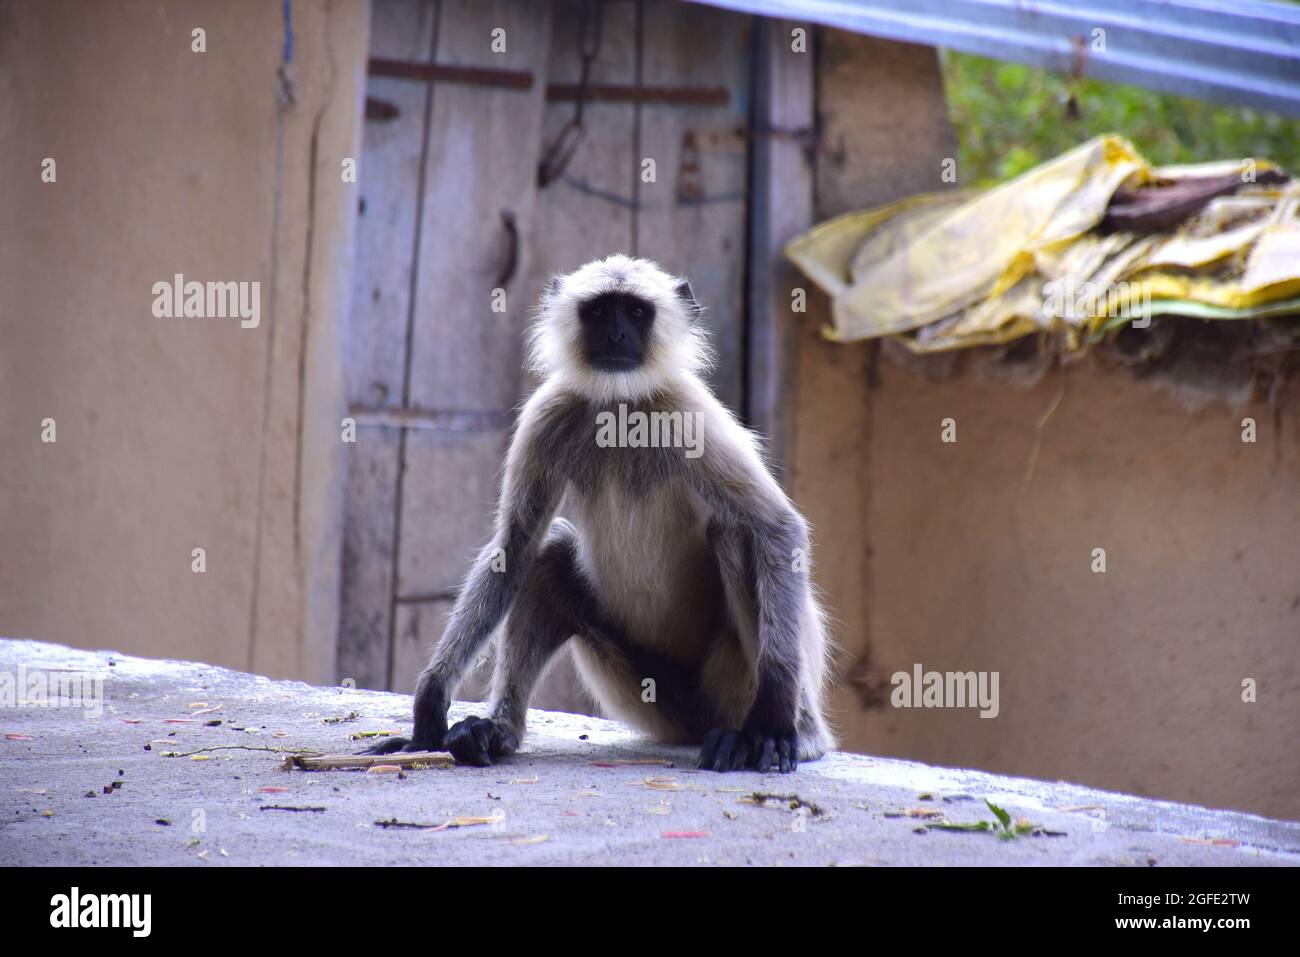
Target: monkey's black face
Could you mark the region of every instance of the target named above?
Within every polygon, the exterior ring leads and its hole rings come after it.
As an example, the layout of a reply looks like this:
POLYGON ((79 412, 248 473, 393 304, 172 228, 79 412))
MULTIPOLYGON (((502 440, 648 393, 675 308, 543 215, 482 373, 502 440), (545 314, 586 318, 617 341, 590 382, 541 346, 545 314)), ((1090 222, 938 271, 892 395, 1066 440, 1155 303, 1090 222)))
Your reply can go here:
POLYGON ((643 362, 655 316, 654 304, 628 293, 609 292, 599 295, 581 304, 578 310, 583 336, 586 359, 593 368, 605 371, 624 371, 638 368, 643 362))

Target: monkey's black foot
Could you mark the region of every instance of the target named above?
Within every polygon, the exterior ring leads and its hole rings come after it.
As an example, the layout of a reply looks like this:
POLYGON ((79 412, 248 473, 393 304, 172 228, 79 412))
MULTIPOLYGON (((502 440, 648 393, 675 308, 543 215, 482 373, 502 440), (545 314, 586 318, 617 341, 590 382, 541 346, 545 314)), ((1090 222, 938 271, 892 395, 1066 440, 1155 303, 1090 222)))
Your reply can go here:
POLYGON ((379 741, 365 748, 359 753, 363 755, 384 755, 402 751, 409 742, 409 739, 398 737, 390 737, 379 741))
POLYGON ((471 717, 459 722, 451 727, 444 738, 443 747, 453 755, 457 764, 481 767, 490 766, 495 759, 514 753, 518 746, 518 740, 514 732, 504 725, 491 719, 471 717))
POLYGON ((782 773, 790 773, 797 769, 798 761, 798 744, 796 732, 792 730, 772 732, 750 731, 747 735, 750 745, 754 769, 761 773, 766 773, 775 769, 782 773))
POLYGON ((765 773, 775 770, 786 773, 796 770, 798 752, 797 737, 794 732, 739 732, 719 729, 708 732, 705 737, 699 760, 699 768, 722 772, 748 769, 765 773))
POLYGON ((401 752, 418 752, 440 750, 436 741, 420 742, 402 737, 391 737, 382 740, 362 750, 359 754, 366 755, 384 755, 401 752))
POLYGON ((709 769, 720 772, 739 770, 752 766, 751 745, 744 735, 736 731, 715 729, 705 735, 698 765, 700 769, 709 769))

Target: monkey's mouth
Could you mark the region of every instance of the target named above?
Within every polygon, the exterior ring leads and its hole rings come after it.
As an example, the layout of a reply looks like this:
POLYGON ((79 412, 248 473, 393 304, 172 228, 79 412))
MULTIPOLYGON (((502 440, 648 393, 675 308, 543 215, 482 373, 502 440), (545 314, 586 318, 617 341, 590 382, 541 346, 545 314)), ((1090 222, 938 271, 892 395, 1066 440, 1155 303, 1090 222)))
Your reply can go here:
POLYGON ((612 355, 594 357, 590 360, 593 367, 602 371, 625 371, 633 369, 641 365, 641 357, 612 355))

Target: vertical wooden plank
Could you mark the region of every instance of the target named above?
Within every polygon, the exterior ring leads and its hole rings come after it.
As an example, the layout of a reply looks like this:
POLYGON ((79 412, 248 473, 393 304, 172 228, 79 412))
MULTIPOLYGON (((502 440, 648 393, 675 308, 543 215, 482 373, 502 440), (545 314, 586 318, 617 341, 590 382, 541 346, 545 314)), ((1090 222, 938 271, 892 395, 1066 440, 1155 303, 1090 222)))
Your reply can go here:
POLYGON ((705 317, 719 361, 710 378, 716 394, 730 407, 743 415, 747 166, 747 147, 744 132, 748 122, 750 71, 750 17, 698 4, 648 3, 643 5, 642 82, 644 86, 723 87, 731 94, 726 106, 646 104, 640 108, 640 153, 637 163, 651 157, 656 163, 656 182, 639 184, 640 206, 636 226, 636 253, 655 260, 671 272, 688 276, 698 300, 706 307, 705 317))
MULTIPOLYGON (((449 598, 395 604, 393 648, 395 681, 393 690, 408 692, 412 690, 414 678, 427 662, 430 649, 439 639, 454 603, 453 599, 449 598)), ((473 690, 466 681, 462 693, 473 690)))
MULTIPOLYGON (((630 253, 633 247, 632 202, 634 111, 628 103, 590 102, 585 105, 582 138, 561 176, 538 192, 534 229, 530 233, 531 262, 525 287, 529 307, 535 304, 549 276, 569 271, 590 260, 618 252, 630 253)), ((613 0, 593 6, 600 19, 599 49, 589 77, 592 84, 631 84, 634 79, 635 39, 635 0, 613 0)), ((580 82, 584 13, 589 5, 581 0, 561 0, 556 4, 547 82, 573 84, 580 82)), ((571 100, 546 104, 540 153, 552 143, 575 114, 575 105, 571 100)))
MULTIPOLYGON (((635 111, 629 103, 591 102, 584 107, 584 135, 562 176, 539 192, 530 244, 533 253, 525 287, 532 307, 550 276, 572 270, 594 258, 633 251, 632 179, 636 171, 633 150, 635 111)), ((593 5, 600 17, 600 45, 589 76, 592 84, 631 85, 635 78, 635 0, 611 0, 593 5)), ((579 0, 556 2, 547 81, 570 84, 579 83, 586 2, 579 0)), ((566 647, 553 661, 534 689, 532 706, 588 714, 592 709, 566 647)), ((542 150, 574 115, 575 103, 565 101, 546 105, 542 150)), ((533 384, 521 370, 521 394, 533 384)), ((461 695, 471 691, 468 682, 461 695)))
POLYGON ((786 464, 790 456, 791 403, 804 315, 793 311, 793 291, 803 288, 806 308, 806 282, 782 253, 785 242, 813 225, 813 174, 811 136, 814 124, 815 91, 813 26, 758 17, 754 26, 754 103, 751 133, 752 171, 749 200, 750 218, 746 408, 748 423, 768 440, 769 456, 789 485, 786 464))
POLYGON ((513 370, 520 363, 522 332, 528 319, 528 297, 517 287, 528 267, 529 248, 521 241, 515 249, 519 260, 506 283, 505 311, 494 311, 493 291, 500 285, 511 254, 511 231, 503 216, 512 219, 521 237, 531 230, 536 195, 535 162, 541 128, 550 27, 550 4, 520 0, 443 0, 437 43, 439 64, 530 71, 535 76, 531 89, 523 90, 446 82, 434 86, 412 354, 410 401, 415 407, 490 412, 510 410, 519 398, 513 370), (494 30, 504 31, 504 51, 492 51, 494 30))
POLYGON ((336 681, 354 680, 357 687, 385 690, 389 688, 390 634, 394 531, 399 450, 399 437, 396 430, 372 428, 359 431, 356 444, 347 447, 348 462, 345 491, 341 581, 340 624, 336 681))
MULTIPOLYGON (((405 365, 416 213, 428 85, 375 76, 367 82, 367 95, 397 108, 395 119, 366 121, 360 169, 360 201, 350 321, 345 341, 345 378, 349 406, 399 406, 405 365)), ((399 436, 395 429, 366 426, 359 428, 356 443, 344 446, 348 458, 345 495, 337 679, 354 679, 359 687, 387 689, 391 656, 390 631, 399 436)), ((430 57, 435 7, 432 0, 375 0, 372 10, 370 56, 427 62, 430 57)))
MULTIPOLYGON (((397 117, 385 120, 367 119, 360 170, 361 202, 355 258, 352 314, 346 343, 348 400, 352 403, 380 407, 400 404, 410 297, 424 123, 430 87, 420 82, 376 76, 367 78, 367 96, 397 108, 397 117)), ((371 56, 418 62, 430 62, 436 6, 434 0, 375 0, 372 9, 371 56)))
POLYGON ((402 503, 403 525, 397 598, 407 600, 423 595, 448 593, 457 589, 479 549, 491 536, 500 474, 509 435, 503 427, 484 431, 459 433, 428 430, 407 430, 402 503))
POLYGON ((433 90, 410 357, 409 404, 417 408, 482 413, 485 430, 464 432, 407 430, 400 484, 398 564, 394 593, 403 610, 394 635, 393 686, 400 691, 411 687, 437 635, 425 635, 420 647, 408 648, 407 634, 419 635, 440 616, 414 609, 407 599, 451 593, 458 586, 473 555, 490 534, 499 473, 508 440, 509 411, 518 403, 522 337, 528 314, 528 299, 519 289, 519 277, 528 271, 529 248, 521 241, 512 250, 511 222, 521 238, 531 232, 536 193, 536 154, 541 132, 551 15, 550 4, 508 0, 443 0, 438 27, 436 63, 534 72, 533 87, 523 90, 438 82, 433 90), (505 289, 504 311, 493 311, 497 288, 505 289), (420 628, 406 627, 411 617, 419 618, 420 628))

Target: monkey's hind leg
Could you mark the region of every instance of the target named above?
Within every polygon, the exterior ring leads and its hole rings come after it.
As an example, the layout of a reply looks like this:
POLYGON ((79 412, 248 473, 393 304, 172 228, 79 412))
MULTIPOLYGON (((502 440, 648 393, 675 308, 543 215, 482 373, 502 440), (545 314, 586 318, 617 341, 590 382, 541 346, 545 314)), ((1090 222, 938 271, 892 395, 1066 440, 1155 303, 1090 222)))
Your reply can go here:
MULTIPOLYGON (((578 622, 570 575, 576 534, 568 521, 556 519, 529 569, 509 610, 497 657, 493 701, 500 701, 491 718, 469 718, 448 729, 445 716, 455 685, 488 633, 481 627, 459 628, 455 620, 466 597, 462 592, 451 622, 421 675, 415 693, 415 730, 410 738, 394 737, 369 747, 362 754, 386 754, 401 751, 449 750, 459 763, 485 767, 495 757, 514 752, 521 738, 528 696, 543 666, 573 632, 578 622), (514 705, 523 701, 516 721, 514 705)), ((471 591, 467 618, 482 617, 484 608, 498 599, 473 574, 464 589, 471 591)), ((493 557, 487 552, 480 556, 480 563, 493 557)))
POLYGON ((607 611, 579 566, 576 531, 568 521, 557 519, 508 619, 497 658, 489 718, 465 718, 446 733, 444 745, 461 764, 484 766, 516 751, 523 738, 531 692, 545 665, 570 638, 576 639, 575 660, 586 685, 604 708, 619 712, 618 703, 635 700, 635 715, 623 711, 618 715, 664 740, 697 739, 714 715, 700 692, 697 672, 633 643, 607 611), (643 703, 642 681, 652 676, 659 686, 656 703, 643 703), (600 681, 593 681, 593 670, 599 672, 600 681), (648 720, 648 712, 655 712, 655 720, 648 720))
POLYGON ((557 518, 508 616, 497 654, 489 717, 469 717, 450 727, 444 738, 443 747, 451 752, 459 765, 486 766, 516 751, 524 735, 528 704, 534 686, 546 664, 571 636, 587 627, 595 615, 595 604, 579 574, 576 559, 576 534, 570 522, 557 518))

